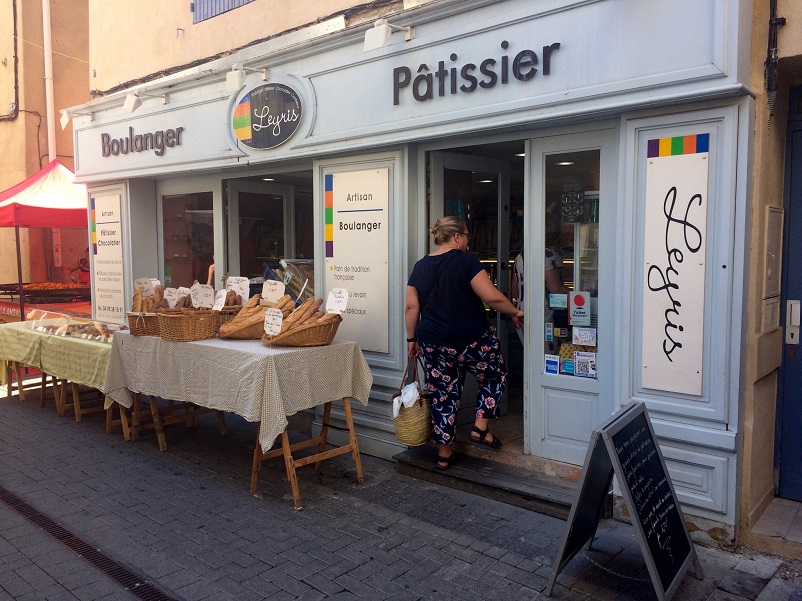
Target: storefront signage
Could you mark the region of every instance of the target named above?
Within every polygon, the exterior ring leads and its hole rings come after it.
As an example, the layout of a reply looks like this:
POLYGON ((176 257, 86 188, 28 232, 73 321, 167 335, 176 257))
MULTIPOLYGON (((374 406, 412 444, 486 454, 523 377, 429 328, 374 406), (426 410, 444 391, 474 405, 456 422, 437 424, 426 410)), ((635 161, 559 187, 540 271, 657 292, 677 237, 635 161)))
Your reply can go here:
POLYGON ((338 337, 357 342, 362 349, 385 353, 389 352, 389 225, 388 221, 389 199, 389 168, 359 171, 330 173, 325 174, 325 274, 327 290, 342 288, 347 290, 348 300, 338 332, 338 337))
POLYGON ((167 148, 181 146, 181 135, 184 130, 183 126, 174 129, 160 130, 143 134, 135 133, 134 127, 128 127, 128 137, 113 138, 107 133, 101 133, 101 153, 103 157, 115 156, 150 151, 160 157, 164 155, 167 148))
MULTIPOLYGON (((400 105, 402 92, 407 92, 417 101, 422 102, 440 97, 462 93, 470 93, 480 88, 489 90, 499 84, 504 85, 509 84, 511 79, 523 82, 529 81, 537 75, 540 64, 542 76, 549 75, 551 71, 552 56, 560 47, 560 43, 554 43, 542 47, 540 58, 534 50, 524 49, 513 55, 506 52, 499 57, 489 57, 482 60, 478 65, 472 62, 463 63, 456 53, 451 53, 448 61, 440 60, 436 65, 423 63, 417 67, 401 66, 393 69, 393 105, 400 105)), ((506 40, 499 45, 504 52, 510 49, 510 43, 506 40)))
POLYGON ((123 274, 123 258, 121 224, 121 202, 119 194, 91 197, 91 227, 93 262, 93 289, 94 315, 97 320, 115 323, 124 323, 126 319, 125 308, 125 298, 123 274))
POLYGON ((706 252, 706 224, 708 208, 709 133, 649 140, 647 155, 645 212, 643 314, 641 327, 643 356, 642 382, 643 388, 701 396, 703 365, 706 252))
POLYGON ((271 149, 283 144, 296 132, 301 122, 302 106, 300 98, 296 91, 287 85, 271 83, 254 88, 241 99, 235 108, 232 119, 232 125, 235 137, 248 147, 259 149, 271 149))

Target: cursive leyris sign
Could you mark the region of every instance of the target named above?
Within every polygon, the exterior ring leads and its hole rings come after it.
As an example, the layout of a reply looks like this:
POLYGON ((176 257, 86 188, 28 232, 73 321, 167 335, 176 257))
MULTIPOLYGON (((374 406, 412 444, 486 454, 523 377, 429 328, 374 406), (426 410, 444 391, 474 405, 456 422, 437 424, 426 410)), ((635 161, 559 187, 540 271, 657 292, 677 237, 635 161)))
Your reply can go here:
POLYGON ((250 148, 265 149, 274 148, 286 142, 297 130, 301 122, 302 106, 300 98, 296 91, 284 84, 271 83, 254 88, 241 99, 233 111, 232 124, 235 137, 250 148))
POLYGON ((643 356, 642 381, 644 388, 696 395, 702 395, 703 370, 705 290, 708 196, 709 133, 649 140, 647 156, 644 237, 644 253, 643 320, 641 325, 643 356))

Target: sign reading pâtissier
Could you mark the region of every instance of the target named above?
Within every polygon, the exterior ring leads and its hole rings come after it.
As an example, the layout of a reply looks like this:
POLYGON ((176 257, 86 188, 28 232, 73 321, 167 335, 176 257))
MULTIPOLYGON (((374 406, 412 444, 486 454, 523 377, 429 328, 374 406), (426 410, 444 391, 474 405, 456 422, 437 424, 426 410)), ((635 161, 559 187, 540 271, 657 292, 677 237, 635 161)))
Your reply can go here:
POLYGON ((296 132, 301 122, 302 106, 300 98, 296 91, 286 85, 275 83, 268 83, 255 88, 242 97, 233 112, 232 125, 236 138, 244 144, 254 149, 271 149, 283 144, 296 132))

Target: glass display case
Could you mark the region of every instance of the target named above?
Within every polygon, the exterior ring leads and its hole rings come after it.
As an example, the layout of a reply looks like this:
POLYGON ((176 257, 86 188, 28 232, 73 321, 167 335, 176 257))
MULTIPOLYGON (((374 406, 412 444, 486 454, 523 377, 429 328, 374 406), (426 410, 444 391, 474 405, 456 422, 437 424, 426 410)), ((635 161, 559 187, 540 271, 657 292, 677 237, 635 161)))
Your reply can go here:
POLYGON ((33 315, 29 314, 26 323, 28 328, 41 332, 57 336, 78 338, 110 344, 113 339, 114 333, 124 328, 116 323, 99 321, 45 311, 41 311, 33 315))

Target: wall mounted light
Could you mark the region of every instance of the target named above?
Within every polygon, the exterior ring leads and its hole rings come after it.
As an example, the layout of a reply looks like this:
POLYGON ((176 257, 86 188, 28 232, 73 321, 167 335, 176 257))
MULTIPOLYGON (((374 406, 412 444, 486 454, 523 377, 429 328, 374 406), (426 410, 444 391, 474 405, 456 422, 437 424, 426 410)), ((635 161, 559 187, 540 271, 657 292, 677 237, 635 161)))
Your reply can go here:
POLYGON ((69 109, 62 109, 61 111, 60 124, 63 131, 66 128, 73 116, 89 116, 91 121, 93 121, 93 112, 83 112, 73 111, 69 109))
POLYGON ((388 42, 393 30, 405 32, 405 41, 410 41, 414 39, 414 27, 410 26, 404 27, 389 24, 386 19, 379 19, 374 23, 374 27, 366 31, 364 41, 363 52, 367 52, 385 46, 388 42))
POLYGON ((143 97, 147 97, 162 98, 162 104, 167 104, 168 98, 166 94, 151 94, 143 92, 137 92, 135 93, 129 93, 126 97, 123 107, 124 111, 131 113, 138 109, 141 106, 143 97))
POLYGON ((226 74, 226 90, 233 92, 238 92, 243 86, 245 82, 247 72, 261 73, 261 77, 262 81, 267 81, 269 73, 268 69, 252 69, 244 67, 239 64, 232 65, 232 71, 226 74))

